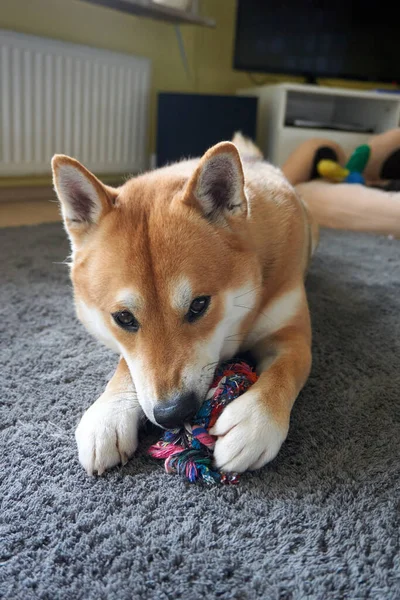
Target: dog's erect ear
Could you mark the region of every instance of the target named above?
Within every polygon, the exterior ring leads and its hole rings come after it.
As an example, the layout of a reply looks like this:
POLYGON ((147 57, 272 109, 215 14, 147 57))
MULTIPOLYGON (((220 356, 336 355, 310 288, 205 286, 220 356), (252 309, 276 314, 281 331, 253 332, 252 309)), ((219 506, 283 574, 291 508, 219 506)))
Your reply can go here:
POLYGON ((56 192, 61 204, 62 213, 66 229, 70 237, 74 249, 83 242, 86 236, 99 222, 103 215, 111 210, 117 194, 116 190, 102 184, 95 176, 76 160, 64 155, 55 155, 52 160, 53 181, 56 192))
POLYGON ((247 215, 247 201, 244 190, 244 176, 240 157, 236 146, 230 142, 221 142, 208 150, 202 158, 186 189, 183 201, 189 205, 200 210, 206 219, 212 222, 222 222, 230 217, 247 215))

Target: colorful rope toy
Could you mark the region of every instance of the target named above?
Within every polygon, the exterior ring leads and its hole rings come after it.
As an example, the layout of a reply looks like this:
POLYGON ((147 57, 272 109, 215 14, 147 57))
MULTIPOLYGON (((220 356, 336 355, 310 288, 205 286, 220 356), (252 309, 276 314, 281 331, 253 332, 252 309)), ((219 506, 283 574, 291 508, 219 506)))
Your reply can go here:
POLYGON ((241 361, 224 363, 217 368, 212 385, 205 401, 194 418, 193 423, 184 425, 181 429, 166 430, 159 442, 149 448, 148 453, 156 458, 165 460, 165 469, 167 473, 176 473, 184 477, 190 482, 203 481, 207 483, 237 484, 239 480, 239 475, 234 473, 225 473, 215 470, 213 463, 213 454, 216 438, 208 433, 227 404, 245 392, 257 379, 256 372, 246 363, 241 361))
POLYGON ((362 173, 368 162, 370 156, 371 150, 369 146, 364 144, 355 149, 355 150, 345 166, 346 167, 341 167, 336 161, 325 159, 318 162, 317 169, 319 175, 328 179, 338 182, 353 183, 364 184, 365 180, 362 173))

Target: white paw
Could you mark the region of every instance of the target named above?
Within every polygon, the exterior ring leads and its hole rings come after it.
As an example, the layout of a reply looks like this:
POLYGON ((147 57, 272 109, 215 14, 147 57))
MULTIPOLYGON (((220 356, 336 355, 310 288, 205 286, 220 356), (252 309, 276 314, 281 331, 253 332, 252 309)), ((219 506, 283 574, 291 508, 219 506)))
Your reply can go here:
POLYGON ((138 444, 138 429, 141 412, 135 400, 130 400, 102 395, 84 414, 75 432, 79 455, 79 460, 89 476, 97 472, 99 476, 106 470, 120 463, 125 464, 134 453, 138 444))
POLYGON ((287 435, 288 428, 283 428, 274 422, 259 399, 259 393, 250 390, 229 404, 224 410, 210 432, 218 437, 214 451, 214 457, 216 465, 220 470, 228 472, 243 472, 247 470, 254 470, 260 468, 275 457, 287 435))

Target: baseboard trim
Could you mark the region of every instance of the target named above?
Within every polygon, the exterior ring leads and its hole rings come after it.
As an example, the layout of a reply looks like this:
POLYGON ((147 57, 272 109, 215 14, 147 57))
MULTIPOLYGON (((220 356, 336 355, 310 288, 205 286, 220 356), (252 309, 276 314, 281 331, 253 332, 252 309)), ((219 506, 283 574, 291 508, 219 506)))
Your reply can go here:
POLYGON ((54 190, 51 186, 39 186, 37 187, 8 187, 0 188, 0 202, 7 202, 14 201, 18 202, 22 201, 39 200, 56 200, 56 196, 54 190))

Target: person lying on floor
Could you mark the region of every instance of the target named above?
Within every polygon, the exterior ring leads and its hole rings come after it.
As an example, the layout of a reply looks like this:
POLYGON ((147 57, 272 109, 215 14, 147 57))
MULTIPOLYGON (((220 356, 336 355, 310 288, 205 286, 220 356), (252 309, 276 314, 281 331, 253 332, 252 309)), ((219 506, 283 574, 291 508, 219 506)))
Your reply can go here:
POLYGON ((300 145, 289 157, 282 167, 283 173, 300 194, 321 227, 335 228, 376 233, 400 237, 400 128, 371 137, 367 142, 370 148, 368 161, 363 172, 366 184, 345 183, 337 183, 321 178, 317 167, 321 160, 331 160, 344 167, 349 157, 340 145, 328 139, 312 138, 300 145))

